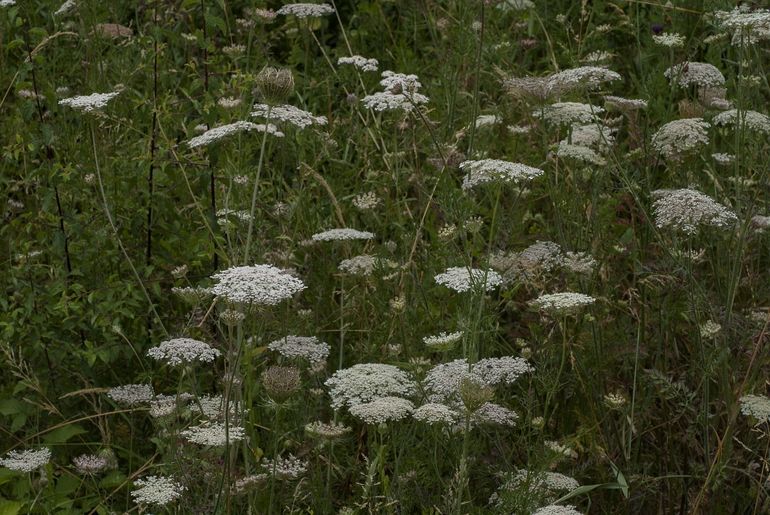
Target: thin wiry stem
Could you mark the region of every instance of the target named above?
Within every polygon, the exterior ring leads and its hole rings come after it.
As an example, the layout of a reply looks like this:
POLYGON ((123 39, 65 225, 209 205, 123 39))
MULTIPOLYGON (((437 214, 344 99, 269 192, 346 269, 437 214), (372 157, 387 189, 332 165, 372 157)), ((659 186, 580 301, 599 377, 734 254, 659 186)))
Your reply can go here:
POLYGON ((98 187, 107 219, 120 249, 139 285, 161 329, 166 336, 170 336, 164 325, 161 318, 157 312, 155 306, 146 289, 141 278, 124 246, 120 237, 118 229, 115 223, 108 204, 104 188, 98 159, 98 155, 94 125, 94 121, 90 120, 89 124, 90 128, 94 161, 98 187))
POLYGON ((481 63, 483 55, 483 48, 485 28, 485 6, 486 2, 482 1, 480 4, 480 26, 478 46, 475 65, 474 88, 474 93, 472 99, 473 106, 471 124, 471 130, 469 138, 468 155, 471 157, 474 149, 476 126, 475 122, 478 115, 479 95, 480 85, 481 63))
MULTIPOLYGON (((216 238, 213 230, 205 213, 194 192, 185 168, 173 145, 169 145, 168 150, 174 158, 176 165, 182 173, 187 189, 190 194, 194 205, 200 216, 203 223, 216 246, 216 238)), ((166 134, 160 119, 157 120, 160 136, 161 134, 168 145, 170 142, 167 134, 166 134)))
MULTIPOLYGON (((150 164, 147 183, 148 188, 147 211, 146 248, 146 263, 149 267, 152 261, 152 234, 154 179, 155 163, 155 158, 157 146, 157 112, 158 90, 158 41, 156 36, 154 42, 153 75, 153 110, 151 126, 150 157, 150 164)), ((154 13, 153 18, 156 31, 158 22, 157 3, 154 8, 154 13)))
MULTIPOLYGON (((208 45, 207 35, 208 33, 207 28, 205 2, 201 0, 200 4, 203 20, 202 28, 204 45, 203 46, 203 59, 204 91, 208 96, 209 88, 209 79, 208 56, 207 43, 208 45)), ((217 210, 216 193, 216 176, 213 167, 210 171, 209 190, 212 214, 215 214, 217 210)), ((216 246, 216 240, 212 230, 213 246, 212 266, 215 271, 219 268, 219 257, 216 246)), ((211 128, 207 123, 207 129, 211 128)))
MULTIPOLYGON (((59 228, 63 241, 64 246, 65 264, 67 272, 67 282, 69 282, 73 270, 69 247, 69 240, 67 232, 65 228, 64 215, 59 189, 55 182, 51 181, 56 203, 59 228)), ((38 118, 42 128, 44 123, 43 110, 38 89, 38 85, 35 68, 32 58, 35 50, 31 50, 30 46, 28 33, 25 32, 25 41, 28 58, 31 64, 31 74, 35 98, 38 118)), ((55 392, 57 387, 58 381, 54 380, 56 375, 50 359, 48 344, 44 345, 44 352, 52 381, 51 385, 55 392)), ((55 154, 53 148, 46 144, 45 149, 46 159, 52 162, 55 154)), ((82 329, 78 329, 81 345, 85 346, 85 336, 82 329)))
POLYGON ((248 265, 250 253, 251 242, 254 224, 254 219, 260 178, 263 167, 269 124, 273 105, 269 105, 266 114, 265 124, 258 163, 257 172, 254 181, 250 211, 249 223, 245 248, 243 264, 248 265))

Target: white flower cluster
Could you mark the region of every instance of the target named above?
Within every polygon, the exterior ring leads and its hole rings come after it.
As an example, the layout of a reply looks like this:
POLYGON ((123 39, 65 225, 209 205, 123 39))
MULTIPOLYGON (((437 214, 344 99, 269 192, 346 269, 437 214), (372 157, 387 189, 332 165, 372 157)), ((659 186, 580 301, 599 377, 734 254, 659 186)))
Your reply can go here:
POLYGON ((231 216, 235 218, 241 222, 246 222, 251 221, 252 217, 250 212, 245 210, 233 210, 228 208, 224 208, 216 211, 216 215, 219 220, 223 220, 227 221, 227 217, 231 216))
POLYGON ((620 409, 624 407, 627 403, 627 399, 625 395, 621 392, 610 392, 605 394, 603 398, 603 402, 608 408, 613 409, 620 409))
POLYGON ((299 358, 304 359, 311 363, 315 364, 323 362, 328 356, 330 352, 330 348, 327 343, 319 341, 317 337, 313 336, 307 337, 290 335, 267 344, 269 349, 277 352, 283 357, 292 359, 299 358))
POLYGON ((14 471, 25 472, 31 472, 47 464, 51 458, 51 450, 47 448, 37 450, 11 451, 5 457, 0 459, 0 466, 7 468, 14 471))
POLYGON ((693 234, 703 225, 717 227, 729 227, 737 223, 737 216, 730 210, 710 197, 698 191, 690 189, 677 189, 673 190, 655 190, 651 194, 658 199, 653 202, 653 212, 656 226, 660 228, 672 228, 688 234, 693 234))
POLYGON ((748 10, 745 6, 736 7, 731 11, 716 11, 713 15, 715 20, 719 26, 733 33, 733 44, 738 44, 743 43, 744 45, 753 44, 760 40, 764 40, 770 38, 770 10, 766 9, 748 10))
POLYGON ((232 109, 239 106, 242 102, 241 98, 233 97, 223 97, 218 99, 217 105, 226 109, 232 109))
POLYGON ((203 301, 211 295, 209 288, 197 287, 172 287, 171 292, 190 304, 196 304, 203 301))
POLYGON ((513 490, 525 485, 529 492, 543 491, 552 492, 571 492, 580 486, 577 480, 569 476, 556 472, 544 471, 546 472, 537 472, 520 469, 516 474, 508 478, 499 489, 502 490, 513 490))
POLYGON ((440 403, 427 403, 414 410, 412 415, 414 419, 429 425, 441 424, 450 425, 457 423, 460 417, 460 413, 448 406, 440 403))
POLYGON ((284 5, 276 11, 276 14, 283 15, 290 15, 302 19, 307 18, 320 17, 331 14, 335 12, 334 8, 330 4, 298 3, 284 5))
POLYGON ((355 405, 371 402, 379 398, 396 396, 408 397, 414 394, 417 386, 408 373, 392 365, 380 363, 368 363, 364 364, 357 364, 349 368, 336 371, 325 383, 329 390, 332 408, 351 407, 355 405))
POLYGON ((723 166, 727 166, 733 163, 735 159, 735 155, 724 153, 715 153, 711 156, 717 164, 723 166))
POLYGON ((614 53, 604 50, 594 50, 581 59, 581 62, 594 65, 598 65, 597 66, 610 61, 615 57, 614 53))
POLYGON ((312 235, 312 241, 329 241, 352 240, 368 240, 374 238, 374 234, 370 232, 357 230, 348 228, 336 228, 312 235))
POLYGON ((176 366, 185 363, 192 363, 197 361, 205 363, 214 361, 222 353, 217 349, 213 348, 206 343, 190 338, 182 337, 164 341, 159 346, 148 349, 147 355, 159 361, 164 361, 171 366, 176 366))
MULTIPOLYGON (((201 396, 196 399, 188 394, 185 394, 185 400, 190 400, 189 409, 194 413, 198 413, 211 420, 219 420, 223 419, 225 414, 224 399, 223 395, 205 395, 201 396)), ((239 410, 239 406, 237 402, 231 399, 228 402, 229 417, 234 417, 239 410)))
POLYGON ((456 343, 462 340, 464 333, 463 331, 459 331, 451 333, 442 332, 437 335, 429 336, 423 338, 423 342, 428 348, 436 350, 446 350, 452 347, 456 343))
POLYGON ((670 48, 679 48, 683 46, 685 42, 685 38, 681 34, 675 33, 663 33, 651 36, 653 40, 656 44, 670 48))
POLYGON ((303 282, 280 269, 271 265, 256 265, 252 266, 240 266, 232 267, 215 274, 211 277, 219 282, 210 289, 211 293, 229 302, 246 304, 275 305, 290 298, 295 294, 307 288, 303 282))
POLYGON ((350 57, 339 57, 337 64, 340 65, 351 65, 365 72, 374 72, 378 70, 379 63, 377 59, 371 58, 366 58, 359 55, 355 55, 350 57))
POLYGON ((274 459, 265 459, 261 465, 263 470, 267 473, 272 474, 275 478, 283 480, 293 480, 297 479, 307 471, 307 463, 290 454, 286 458, 278 457, 274 459))
POLYGON ((265 104, 255 104, 252 109, 251 116, 261 118, 267 118, 271 121, 275 121, 292 124, 301 130, 312 125, 325 125, 329 122, 325 116, 316 116, 309 112, 303 110, 291 105, 283 105, 271 107, 265 104))
POLYGON ((580 67, 563 70, 554 74, 549 77, 550 89, 561 94, 580 89, 593 89, 598 87, 607 82, 614 82, 622 79, 621 75, 604 67, 598 66, 582 66, 580 67))
POLYGON ((376 269, 395 268, 398 264, 389 259, 385 259, 375 256, 365 254, 360 255, 341 261, 337 268, 341 271, 352 275, 367 276, 371 275, 376 269))
POLYGON ((75 0, 67 0, 54 12, 54 16, 62 16, 67 14, 71 12, 77 8, 77 4, 75 0))
POLYGON ((172 478, 161 476, 150 476, 137 480, 133 483, 140 488, 132 491, 131 494, 137 504, 150 504, 158 506, 163 506, 179 498, 186 489, 186 488, 172 478))
POLYGON ((587 146, 570 144, 565 142, 561 142, 558 144, 556 154, 559 159, 570 159, 584 163, 598 166, 602 166, 606 164, 605 158, 603 157, 593 149, 587 146))
POLYGON ((84 454, 73 458, 73 464, 79 474, 90 475, 96 474, 108 468, 110 464, 106 456, 103 456, 91 454, 84 454))
POLYGON ((490 291, 494 289, 502 283, 502 278, 498 273, 492 270, 485 270, 473 268, 469 269, 465 267, 449 267, 446 271, 435 276, 435 281, 439 284, 460 293, 472 290, 486 291, 490 291))
POLYGON ((770 228, 770 216, 758 215, 754 215, 751 220, 751 225, 755 228, 757 232, 761 233, 770 228))
POLYGON ((532 513, 532 515, 583 515, 571 505, 564 506, 558 505, 549 505, 544 507, 540 508, 532 513))
POLYGON ((505 273, 506 279, 510 276, 517 276, 523 274, 536 274, 550 272, 560 267, 563 262, 562 248, 557 243, 550 241, 541 241, 539 240, 520 252, 504 254, 503 253, 493 254, 490 260, 490 266, 505 273))
POLYGON ((663 74, 671 82, 683 87, 693 86, 704 87, 717 87, 725 84, 725 78, 721 72, 712 64, 699 62, 684 62, 668 68, 663 74))
POLYGON ((358 209, 363 211, 366 210, 370 210, 375 208, 381 203, 381 199, 377 195, 375 192, 368 192, 356 196, 352 201, 352 204, 358 209))
POLYGON ((577 459, 578 455, 577 452, 568 445, 560 443, 561 442, 551 440, 547 440, 543 442, 547 449, 561 457, 573 459, 577 459))
POLYGON ((589 164, 600 166, 606 165, 606 160, 596 151, 603 152, 609 149, 615 142, 615 129, 596 123, 591 123, 586 125, 573 125, 570 131, 569 137, 561 141, 556 151, 556 156, 562 159, 567 158, 589 164))
POLYGON ((427 103, 428 99, 424 95, 418 94, 414 94, 407 96, 403 94, 395 94, 388 92, 376 92, 363 98, 362 102, 366 108, 381 112, 386 111, 398 110, 409 111, 416 105, 427 103))
POLYGON ((246 438, 244 427, 235 426, 231 424, 227 428, 224 423, 212 422, 206 422, 201 425, 188 428, 179 434, 188 441, 197 444, 206 446, 221 447, 233 442, 237 442, 246 438))
POLYGON ((588 252, 577 252, 567 251, 564 256, 562 264, 563 267, 571 273, 587 275, 593 273, 593 272, 597 265, 597 261, 588 252))
POLYGON ((591 274, 597 266, 596 260, 589 254, 585 252, 565 251, 555 242, 539 240, 520 252, 494 253, 490 259, 490 266, 503 274, 505 284, 523 278, 532 278, 561 269, 578 274, 591 274))
POLYGON ((387 70, 382 73, 382 79, 379 81, 384 90, 393 93, 399 93, 405 91, 410 92, 414 92, 420 89, 422 86, 417 75, 413 74, 403 74, 387 70))
POLYGON ((430 402, 454 405, 459 404, 460 385, 466 379, 483 386, 496 386, 502 384, 513 384, 519 377, 535 369, 523 358, 506 356, 501 358, 486 358, 473 365, 469 365, 466 359, 458 359, 450 362, 437 365, 428 372, 422 383, 430 402))
POLYGON ((341 261, 338 267, 340 271, 354 275, 361 275, 366 276, 371 275, 375 268, 378 260, 375 256, 365 254, 363 255, 359 255, 352 258, 341 261))
POLYGON ((604 98, 606 106, 611 107, 624 112, 629 112, 647 108, 648 102, 642 99, 628 99, 616 96, 605 96, 604 98))
POLYGON ((545 122, 555 125, 562 125, 585 124, 595 122, 597 116, 605 111, 602 107, 576 102, 558 102, 533 111, 532 115, 536 118, 542 119, 545 122))
POLYGON ((246 121, 238 121, 233 123, 224 125, 207 130, 202 134, 191 139, 187 142, 188 148, 195 148, 208 145, 234 134, 245 131, 254 131, 265 132, 277 137, 283 137, 284 135, 274 124, 257 124, 246 121))
POLYGON ((562 144, 569 144, 594 148, 602 150, 606 149, 614 145, 616 129, 612 128, 596 123, 582 125, 576 125, 571 128, 571 133, 569 138, 561 141, 562 144))
POLYGON ((770 422, 770 398, 763 395, 756 395, 751 394, 742 396, 739 400, 741 413, 744 415, 750 416, 757 420, 758 424, 768 422, 770 422))
POLYGON ((473 412, 471 421, 475 425, 497 425, 501 426, 514 427, 519 417, 515 412, 503 406, 491 402, 487 402, 473 412))
POLYGON ((560 71, 544 77, 512 77, 505 80, 504 84, 510 93, 516 96, 531 97, 542 101, 552 97, 563 95, 577 90, 596 89, 606 82, 620 80, 621 76, 616 72, 600 66, 583 66, 576 68, 560 71))
POLYGON ((368 95, 362 99, 362 103, 369 109, 377 111, 397 110, 410 111, 416 106, 428 103, 428 97, 418 92, 422 85, 417 76, 412 74, 402 74, 387 70, 382 73, 383 78, 380 82, 384 89, 384 91, 368 95))
POLYGON ((310 423, 305 426, 305 431, 310 435, 317 438, 321 438, 329 440, 340 438, 349 433, 352 429, 349 427, 333 421, 328 423, 320 421, 316 421, 310 423))
POLYGON ((519 182, 528 181, 543 175, 544 171, 538 168, 533 167, 518 163, 495 159, 484 159, 480 160, 470 160, 460 163, 459 168, 467 173, 463 181, 462 190, 468 190, 476 186, 492 182, 521 183, 519 182))
POLYGON ((723 126, 727 125, 734 126, 744 126, 748 129, 766 134, 770 133, 770 116, 751 110, 744 110, 739 113, 737 109, 733 109, 719 113, 711 120, 717 126, 723 126))
POLYGON ((179 406, 179 402, 185 402, 194 397, 191 394, 183 392, 176 395, 169 395, 159 394, 150 402, 149 413, 151 417, 156 418, 166 417, 174 413, 179 406))
POLYGON ((233 57, 241 55, 245 53, 246 49, 246 45, 236 44, 232 44, 234 45, 229 45, 222 47, 222 51, 225 55, 233 57))
POLYGON ((502 119, 496 115, 479 115, 476 119, 474 124, 476 129, 493 126, 498 124, 502 122, 502 119))
POLYGON ((485 358, 478 361, 472 365, 471 370, 473 375, 481 380, 481 383, 490 386, 505 384, 510 385, 517 381, 519 377, 534 370, 532 366, 523 358, 510 356, 495 358, 485 358))
POLYGON ((727 93, 727 89, 723 87, 700 87, 697 91, 699 101, 704 107, 712 109, 722 110, 729 110, 734 104, 726 98, 727 93))
POLYGON ((552 294, 544 294, 529 303, 535 308, 556 315, 566 314, 595 303, 595 299, 591 296, 580 293, 568 292, 561 292, 552 294))
POLYGON ((555 94, 549 82, 548 77, 510 77, 505 79, 503 84, 512 96, 517 97, 531 98, 543 102, 555 94))
POLYGON ((677 159, 686 154, 708 144, 709 140, 707 131, 711 125, 700 118, 687 118, 672 121, 665 124, 652 136, 651 144, 658 153, 667 158, 677 159))
POLYGON ((716 337, 720 333, 722 328, 720 324, 712 320, 708 320, 700 326, 700 334, 701 338, 706 339, 712 339, 716 337))
POLYGON ((155 395, 152 385, 148 384, 129 384, 111 388, 106 395, 116 402, 129 406, 133 406, 151 401, 155 395))
POLYGON ((234 481, 231 490, 234 495, 243 495, 263 484, 268 480, 267 474, 259 473, 245 476, 234 481))
POLYGON ((496 8, 503 12, 517 11, 521 11, 529 9, 535 9, 535 4, 530 0, 503 0, 497 3, 496 8))
POLYGON ((86 112, 90 112, 102 109, 106 106, 109 101, 119 95, 120 92, 112 92, 108 93, 94 93, 90 95, 72 97, 59 100, 60 105, 66 106, 86 112))
POLYGON ((399 397, 388 396, 378 398, 370 402, 352 405, 349 409, 350 413, 355 417, 360 419, 367 424, 379 424, 391 421, 396 421, 404 419, 414 411, 414 407, 411 401, 399 397))

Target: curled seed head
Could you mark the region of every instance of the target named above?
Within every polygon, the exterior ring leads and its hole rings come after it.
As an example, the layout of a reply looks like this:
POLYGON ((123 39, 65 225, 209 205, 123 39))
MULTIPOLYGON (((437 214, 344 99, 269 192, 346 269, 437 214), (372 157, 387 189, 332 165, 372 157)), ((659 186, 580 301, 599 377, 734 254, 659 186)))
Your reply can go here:
POLYGON ((299 370, 295 367, 277 366, 272 366, 262 373, 262 383, 267 393, 272 400, 278 403, 288 400, 300 387, 301 382, 299 370))
POLYGON ((278 105, 285 101, 292 93, 294 89, 294 79, 291 70, 283 68, 277 68, 269 66, 265 66, 258 74, 256 78, 256 82, 258 90, 264 102, 273 105, 278 105))
POLYGON ((491 401, 494 396, 494 389, 490 386, 483 385, 475 381, 471 378, 466 377, 461 380, 459 391, 461 400, 468 411, 473 413, 486 403, 491 401))

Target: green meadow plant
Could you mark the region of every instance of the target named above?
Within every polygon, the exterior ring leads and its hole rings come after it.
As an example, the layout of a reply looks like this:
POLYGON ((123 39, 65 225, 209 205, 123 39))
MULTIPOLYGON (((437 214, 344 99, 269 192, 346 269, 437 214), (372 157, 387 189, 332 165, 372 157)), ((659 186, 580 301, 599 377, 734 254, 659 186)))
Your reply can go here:
POLYGON ((0 305, 0 514, 212 513, 219 514, 325 513, 530 514, 769 513, 770 509, 770 310, 770 182, 768 178, 770 10, 755 1, 459 0, 324 2, 0 0, 0 231, 3 292, 0 305))

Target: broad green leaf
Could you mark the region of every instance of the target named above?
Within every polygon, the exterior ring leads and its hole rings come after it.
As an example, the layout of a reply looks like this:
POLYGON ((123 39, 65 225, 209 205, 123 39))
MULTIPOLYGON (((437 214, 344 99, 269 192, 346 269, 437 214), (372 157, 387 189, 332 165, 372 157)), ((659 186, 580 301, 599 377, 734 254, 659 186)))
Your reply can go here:
POLYGON ((24 504, 23 502, 0 499, 0 515, 17 515, 20 511, 24 504))
POLYGON ((73 437, 87 432, 83 427, 78 424, 69 424, 56 429, 47 434, 44 438, 44 441, 49 444, 56 444, 65 443, 73 437))
POLYGON ((14 432, 18 430, 23 427, 27 420, 27 414, 20 413, 13 418, 10 429, 11 432, 14 432))
POLYGON ((7 416, 14 415, 23 412, 23 407, 22 403, 15 399, 4 399, 0 401, 0 414, 7 416))

